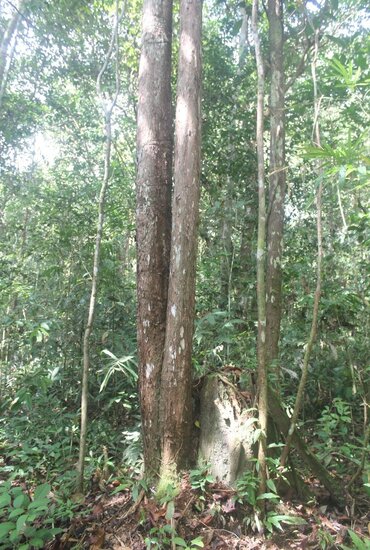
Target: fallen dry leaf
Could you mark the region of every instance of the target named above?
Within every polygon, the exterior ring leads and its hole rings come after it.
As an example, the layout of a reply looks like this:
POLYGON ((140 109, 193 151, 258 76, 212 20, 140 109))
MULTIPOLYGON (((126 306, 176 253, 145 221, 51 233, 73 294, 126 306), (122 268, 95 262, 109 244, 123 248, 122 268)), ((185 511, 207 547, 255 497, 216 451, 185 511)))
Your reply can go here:
POLYGON ((98 527, 90 539, 91 547, 90 545, 90 550, 99 550, 103 548, 104 547, 105 539, 105 529, 102 527, 98 527))

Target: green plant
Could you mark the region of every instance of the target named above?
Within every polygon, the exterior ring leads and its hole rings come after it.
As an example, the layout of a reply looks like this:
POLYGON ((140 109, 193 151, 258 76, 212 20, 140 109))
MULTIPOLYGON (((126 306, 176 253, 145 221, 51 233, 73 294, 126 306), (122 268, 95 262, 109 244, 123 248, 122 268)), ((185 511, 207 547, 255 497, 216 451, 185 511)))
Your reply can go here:
POLYGON ((203 548, 204 544, 201 538, 202 537, 193 538, 190 542, 186 542, 183 538, 177 536, 175 537, 174 537, 173 541, 176 545, 176 547, 180 547, 184 550, 196 550, 199 548, 203 548))
POLYGON ((204 544, 201 537, 197 537, 188 542, 183 538, 178 536, 173 526, 169 524, 159 527, 155 527, 150 530, 148 535, 145 539, 145 542, 147 550, 160 550, 165 547, 179 548, 185 550, 197 550, 204 547, 204 544))
MULTIPOLYGON (((325 466, 329 466, 337 456, 343 458, 352 462, 357 463, 357 457, 359 448, 351 443, 348 439, 350 427, 353 421, 350 404, 340 398, 334 398, 330 406, 324 408, 321 416, 318 421, 318 428, 317 433, 320 439, 315 444, 319 455, 325 466)), ((343 469, 343 461, 337 461, 336 466, 338 470, 343 469)))
MULTIPOLYGON (((294 516, 279 514, 273 510, 269 511, 261 521, 258 506, 260 500, 264 500, 274 506, 280 502, 280 500, 275 483, 271 478, 267 480, 267 486, 270 492, 265 493, 258 495, 259 480, 254 471, 247 471, 241 478, 237 480, 236 487, 236 502, 248 505, 252 507, 252 513, 244 519, 244 524, 254 530, 262 531, 262 528, 272 533, 274 529, 283 530, 281 524, 283 523, 293 525, 298 525, 306 523, 302 518, 294 516)), ((275 466, 275 461, 272 458, 268 464, 275 466)))
POLYGON ((322 550, 326 550, 329 548, 331 548, 334 543, 334 537, 326 530, 322 528, 319 528, 317 532, 317 537, 320 549, 322 550))
POLYGON ((136 484, 133 485, 132 492, 132 497, 135 503, 138 499, 139 495, 141 491, 147 492, 149 488, 147 481, 143 478, 138 480, 136 484))
POLYGON ((264 519, 263 522, 264 527, 270 532, 272 533, 275 528, 283 532, 282 523, 290 525, 302 525, 307 523, 303 518, 296 516, 291 516, 284 514, 278 514, 274 512, 269 512, 264 519))
POLYGON ((253 507, 257 506, 258 479, 256 475, 251 471, 247 471, 241 478, 237 480, 236 485, 236 501, 242 504, 247 504, 253 507))
POLYGON ((205 493, 209 484, 215 481, 214 477, 210 474, 209 470, 211 465, 207 464, 202 466, 197 469, 191 470, 189 478, 191 486, 194 490, 198 490, 202 493, 205 493))
POLYGON ((101 352, 108 356, 111 360, 100 387, 100 392, 102 392, 106 387, 111 377, 116 373, 121 373, 125 377, 126 377, 130 385, 135 385, 137 381, 138 377, 136 370, 138 365, 134 359, 134 355, 130 355, 121 357, 118 357, 109 350, 105 349, 101 352))
POLYGON ((146 548, 149 550, 153 550, 157 549, 159 550, 164 547, 167 547, 171 545, 171 537, 173 534, 173 528, 168 524, 160 527, 154 527, 150 530, 148 535, 145 539, 146 548))
POLYGON ((51 539, 57 534, 64 530, 54 527, 54 518, 50 516, 51 506, 49 495, 51 487, 46 483, 36 487, 32 499, 23 491, 21 487, 12 487, 9 482, 0 485, 0 518, 2 522, 0 526, 0 542, 2 550, 17 548, 20 550, 27 550, 33 548, 44 548, 46 541, 51 539))
POLYGON ((352 547, 351 547, 344 545, 340 545, 341 550, 351 550, 351 548, 357 550, 370 550, 370 539, 366 537, 366 539, 361 537, 353 531, 352 530, 348 530, 348 534, 350 538, 352 543, 352 547))
POLYGON ((345 437, 348 433, 348 426, 352 421, 350 405, 340 398, 335 398, 330 406, 326 406, 318 422, 319 427, 318 434, 325 442, 336 436, 340 436, 345 437))

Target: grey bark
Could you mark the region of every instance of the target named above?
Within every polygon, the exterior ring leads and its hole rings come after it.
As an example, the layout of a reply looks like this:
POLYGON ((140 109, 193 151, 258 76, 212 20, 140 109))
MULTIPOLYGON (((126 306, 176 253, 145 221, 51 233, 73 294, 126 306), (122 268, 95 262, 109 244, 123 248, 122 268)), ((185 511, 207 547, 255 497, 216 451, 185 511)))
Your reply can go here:
POLYGON ((233 485, 237 478, 247 469, 253 465, 254 448, 253 436, 255 425, 255 421, 252 410, 242 403, 233 385, 217 376, 210 376, 205 379, 201 394, 200 424, 199 459, 210 465, 210 471, 214 478, 229 485, 233 485))

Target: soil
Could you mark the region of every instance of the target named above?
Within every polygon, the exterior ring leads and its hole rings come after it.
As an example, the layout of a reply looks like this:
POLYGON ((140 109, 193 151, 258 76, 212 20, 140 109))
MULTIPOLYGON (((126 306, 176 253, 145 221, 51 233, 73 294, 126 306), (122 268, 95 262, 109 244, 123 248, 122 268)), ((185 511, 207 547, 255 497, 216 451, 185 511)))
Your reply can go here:
POLYGON ((135 502, 129 489, 113 494, 119 482, 113 482, 87 495, 79 513, 75 517, 62 536, 47 547, 51 550, 86 549, 140 550, 168 548, 172 550, 183 547, 193 550, 200 547, 191 546, 190 541, 201 539, 204 550, 315 549, 357 548, 351 541, 349 529, 365 541, 363 550, 370 548, 369 530, 370 526, 369 502, 363 492, 355 500, 351 498, 344 510, 339 510, 331 504, 328 496, 314 479, 309 480, 311 492, 315 493, 315 503, 303 505, 293 500, 287 500, 274 507, 274 512, 289 519, 282 520, 273 533, 259 534, 252 507, 236 502, 236 495, 233 490, 219 483, 209 484, 204 492, 196 491, 191 487, 188 477, 183 477, 180 491, 171 504, 160 504, 150 494, 140 491, 135 502), (182 538, 184 542, 175 541, 174 536, 182 538), (148 543, 148 539, 152 539, 152 547, 148 543))

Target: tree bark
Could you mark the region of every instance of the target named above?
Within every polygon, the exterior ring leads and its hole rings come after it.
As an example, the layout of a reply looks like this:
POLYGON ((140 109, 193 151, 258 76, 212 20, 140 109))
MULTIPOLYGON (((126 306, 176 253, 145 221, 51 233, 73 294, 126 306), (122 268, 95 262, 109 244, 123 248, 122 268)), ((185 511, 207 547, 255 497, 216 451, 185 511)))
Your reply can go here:
POLYGON ((266 356, 266 309, 265 276, 266 234, 265 180, 264 159, 264 144, 263 140, 264 122, 263 116, 264 106, 264 68, 258 26, 258 0, 254 0, 252 11, 252 27, 254 39, 257 70, 257 120, 256 133, 258 177, 258 224, 257 247, 257 293, 258 315, 257 357, 258 361, 258 402, 260 435, 258 452, 259 472, 259 490, 261 494, 266 492, 267 473, 266 452, 267 424, 268 419, 267 400, 267 379, 266 356))
POLYGON ((282 0, 268 0, 269 39, 271 74, 270 109, 270 158, 269 191, 269 204, 267 220, 267 254, 266 277, 266 359, 267 365, 273 365, 278 377, 280 369, 278 363, 280 328, 282 312, 282 253, 284 218, 284 205, 286 189, 285 142, 285 91, 283 55, 283 11, 282 0))
POLYGON ((161 431, 159 413, 161 374, 165 336, 169 266, 171 229, 171 200, 173 139, 172 134, 171 71, 172 19, 172 0, 144 0, 142 27, 142 47, 139 70, 137 132, 137 177, 136 182, 137 204, 136 213, 137 235, 137 292, 138 302, 137 321, 139 388, 141 411, 145 469, 148 476, 158 474, 160 466, 161 431))
POLYGON ((180 41, 177 94, 175 140, 174 189, 172 211, 173 215, 166 337, 161 389, 163 412, 163 421, 162 480, 173 470, 178 470, 187 465, 191 440, 192 416, 191 385, 191 361, 195 298, 195 282, 200 183, 201 107, 201 49, 202 1, 182 0, 180 4, 180 41))

